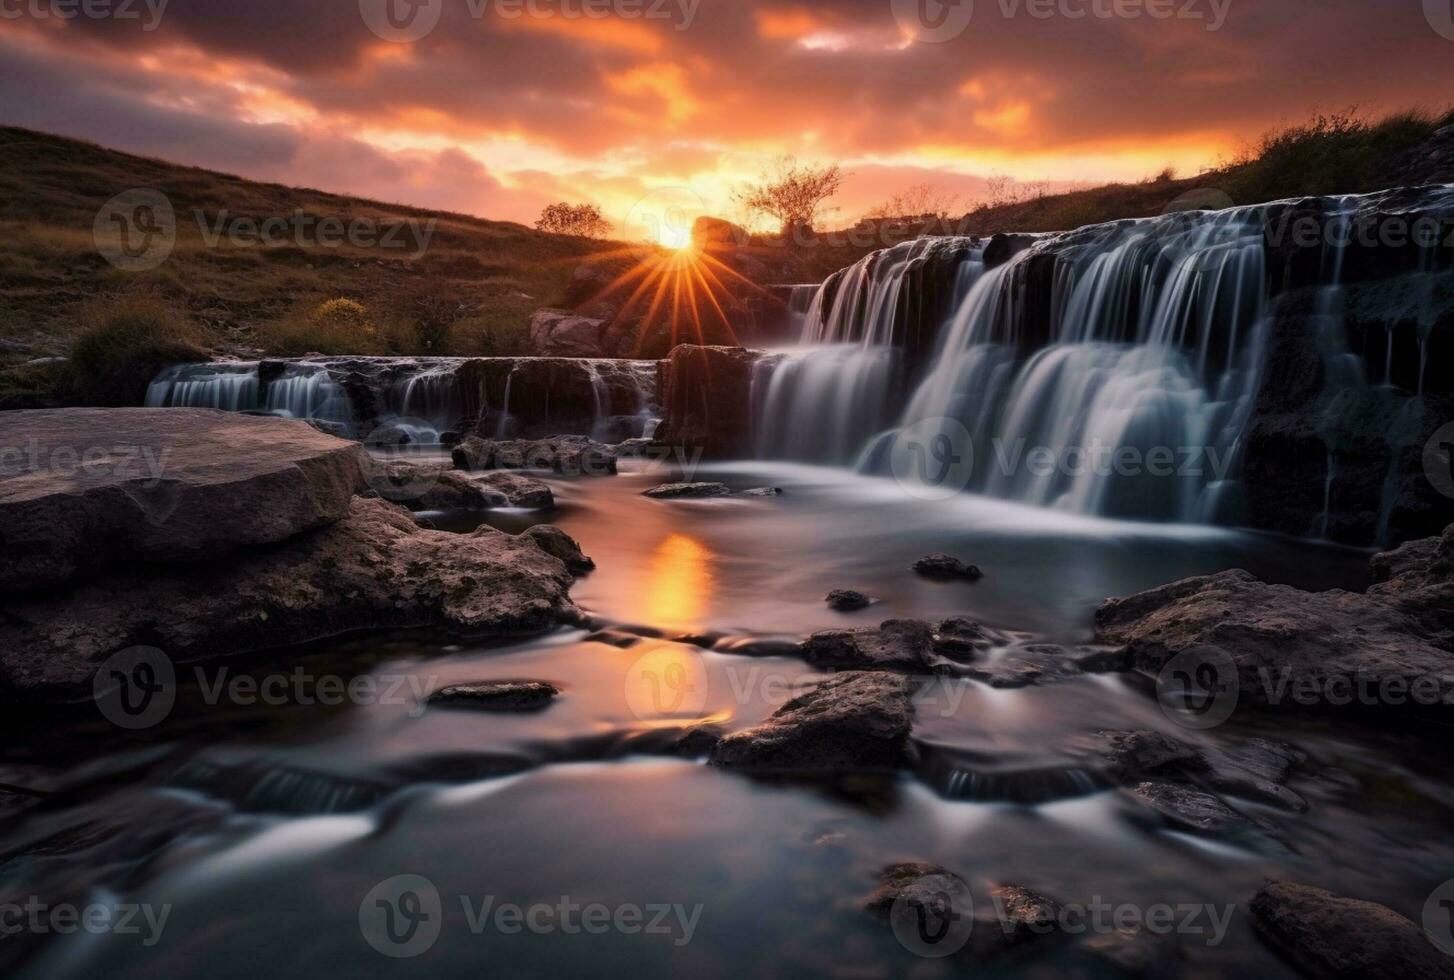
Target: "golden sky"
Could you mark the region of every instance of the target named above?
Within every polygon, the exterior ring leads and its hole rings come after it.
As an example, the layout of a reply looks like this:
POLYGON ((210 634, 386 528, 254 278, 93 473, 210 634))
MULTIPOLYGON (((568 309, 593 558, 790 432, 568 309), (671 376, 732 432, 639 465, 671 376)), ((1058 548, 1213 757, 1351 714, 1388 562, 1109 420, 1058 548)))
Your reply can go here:
POLYGON ((731 213, 730 188, 777 154, 842 163, 852 174, 837 202, 846 221, 911 184, 934 183, 974 203, 993 174, 1059 183, 1143 178, 1169 165, 1186 174, 1215 164, 1272 125, 1305 119, 1313 110, 1445 108, 1454 88, 1454 26, 1437 0, 950 0, 601 0, 125 0, 132 17, 61 18, 53 0, 0 0, 0 121, 89 139, 118 148, 263 179, 530 223, 550 200, 594 201, 620 226, 638 227, 663 210, 731 213))

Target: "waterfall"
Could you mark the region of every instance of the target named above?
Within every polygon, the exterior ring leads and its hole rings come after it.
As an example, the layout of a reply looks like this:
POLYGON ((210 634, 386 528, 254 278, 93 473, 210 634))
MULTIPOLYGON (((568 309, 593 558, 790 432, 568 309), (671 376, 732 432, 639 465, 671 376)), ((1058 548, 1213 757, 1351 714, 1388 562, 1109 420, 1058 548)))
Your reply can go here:
MULTIPOLYGON (((759 360, 751 389, 757 455, 834 463, 884 475, 905 438, 927 447, 947 437, 971 449, 963 490, 1086 514, 1195 523, 1237 520, 1244 496, 1240 476, 1272 336, 1276 294, 1270 256, 1280 245, 1269 230, 1272 220, 1301 202, 1190 212, 1099 225, 1026 241, 1018 252, 985 240, 921 239, 875 253, 829 279, 808 302, 800 345, 759 360)), ((1450 188, 1426 192, 1322 199, 1296 213, 1315 213, 1330 241, 1321 247, 1313 324, 1330 394, 1367 389, 1369 370, 1348 345, 1344 282, 1352 222, 1413 206, 1450 210, 1450 188)), ((1432 283, 1441 260, 1423 245, 1414 270, 1426 274, 1418 314, 1421 393, 1431 329, 1437 320, 1432 283)), ((1375 375, 1387 383, 1394 373, 1392 333, 1375 375)), ((1331 460, 1338 436, 1324 436, 1331 460)), ((1406 417, 1399 431, 1418 433, 1406 417)), ((1346 411, 1332 428, 1347 428, 1346 411)))
POLYGON ((612 442, 648 434, 657 418, 657 362, 552 358, 423 358, 343 357, 255 362, 226 362, 181 365, 164 370, 150 385, 144 404, 154 408, 207 408, 272 415, 330 423, 341 434, 370 440, 381 429, 388 442, 429 446, 474 431, 491 437, 581 435, 612 442))

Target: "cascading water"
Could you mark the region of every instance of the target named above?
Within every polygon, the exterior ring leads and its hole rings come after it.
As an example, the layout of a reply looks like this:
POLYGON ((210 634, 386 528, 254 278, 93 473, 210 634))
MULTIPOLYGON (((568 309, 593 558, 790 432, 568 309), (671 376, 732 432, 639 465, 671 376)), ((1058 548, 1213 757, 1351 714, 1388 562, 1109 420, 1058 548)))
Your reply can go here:
MULTIPOLYGON (((1277 204, 1112 223, 1030 241, 987 262, 991 242, 925 238, 874 254, 822 286, 809 307, 801 346, 760 360, 752 389, 758 455, 852 465, 866 472, 887 473, 903 439, 972 449, 964 490, 1093 515, 1199 523, 1239 520, 1243 497, 1239 478, 1261 386, 1273 321, 1268 226, 1277 204), (920 288, 916 271, 936 250, 951 266, 939 281, 953 283, 947 315, 928 326, 937 340, 921 364, 903 363, 920 288), (888 418, 897 391, 911 392, 901 413, 888 418)), ((1316 315, 1329 398, 1393 376, 1393 343, 1374 373, 1346 345, 1341 248, 1324 248, 1316 315)), ((1344 225, 1387 204, 1385 199, 1346 197, 1320 201, 1330 238, 1344 225)), ((1428 333, 1436 319, 1431 285, 1421 285, 1419 382, 1422 387, 1428 333)), ((1406 404, 1388 439, 1416 437, 1419 429, 1406 404)), ((1440 260, 1424 250, 1418 268, 1431 283, 1440 260)), ((1449 191, 1432 188, 1426 199, 1447 210, 1449 191)), ((1338 445, 1327 435, 1330 461, 1338 445)), ((1330 468, 1328 496, 1337 477, 1330 468)))
POLYGON ((287 365, 279 376, 264 385, 258 363, 239 363, 182 365, 167 369, 149 386, 145 401, 146 407, 211 408, 227 411, 262 413, 334 423, 352 432, 355 422, 347 394, 323 367, 305 363, 287 365))

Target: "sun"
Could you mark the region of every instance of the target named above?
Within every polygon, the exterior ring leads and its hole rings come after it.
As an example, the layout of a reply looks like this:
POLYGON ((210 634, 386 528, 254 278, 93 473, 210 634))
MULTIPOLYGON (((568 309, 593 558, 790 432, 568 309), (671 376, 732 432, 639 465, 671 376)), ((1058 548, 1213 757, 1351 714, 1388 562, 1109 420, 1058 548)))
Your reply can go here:
POLYGON ((672 222, 663 222, 657 233, 658 243, 665 248, 676 251, 681 251, 691 247, 693 239, 690 226, 684 227, 678 223, 672 222))

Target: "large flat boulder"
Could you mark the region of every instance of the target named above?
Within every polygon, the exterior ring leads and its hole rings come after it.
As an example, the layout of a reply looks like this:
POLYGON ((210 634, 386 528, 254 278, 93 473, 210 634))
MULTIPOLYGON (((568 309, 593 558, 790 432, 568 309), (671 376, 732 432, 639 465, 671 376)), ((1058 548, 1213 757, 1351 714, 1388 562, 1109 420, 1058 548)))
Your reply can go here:
POLYGON ((1414 704, 1426 706, 1454 704, 1454 530, 1452 526, 1442 537, 1412 543, 1372 559, 1373 586, 1364 594, 1336 590, 1318 593, 1263 582, 1243 570, 1185 580, 1122 599, 1107 601, 1095 614, 1101 641, 1121 645, 1138 669, 1155 675, 1184 653, 1190 660, 1229 663, 1235 667, 1238 704, 1295 709, 1401 709, 1414 704))
POLYGON ((113 654, 138 645, 159 648, 175 662, 283 647, 360 629, 433 627, 470 636, 528 636, 583 619, 567 593, 575 578, 564 560, 545 549, 565 554, 564 544, 539 528, 518 537, 486 527, 466 536, 422 529, 404 509, 383 500, 355 498, 345 520, 267 549, 240 553, 226 562, 175 567, 118 569, 98 581, 42 595, 0 597, 0 698, 13 701, 79 700, 88 694, 96 668, 113 654))
POLYGON ((109 562, 216 558, 239 547, 275 543, 344 518, 360 481, 361 447, 332 437, 302 422, 200 409, 74 409, 0 413, 0 539, 6 546, 0 568, 0 591, 47 588, 109 562))

